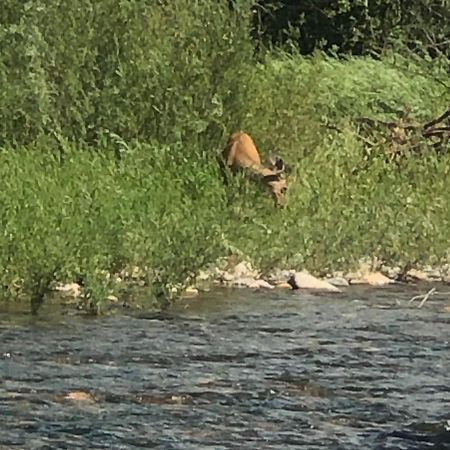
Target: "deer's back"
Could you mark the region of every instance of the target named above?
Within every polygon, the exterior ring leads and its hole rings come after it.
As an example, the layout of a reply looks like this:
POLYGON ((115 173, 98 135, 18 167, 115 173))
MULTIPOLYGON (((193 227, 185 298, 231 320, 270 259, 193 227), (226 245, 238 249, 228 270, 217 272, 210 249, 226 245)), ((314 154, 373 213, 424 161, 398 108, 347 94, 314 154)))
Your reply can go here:
POLYGON ((261 161, 259 153, 253 140, 246 132, 239 131, 232 134, 229 138, 223 153, 223 156, 228 166, 235 170, 242 168, 252 168, 258 171, 261 167, 261 161))

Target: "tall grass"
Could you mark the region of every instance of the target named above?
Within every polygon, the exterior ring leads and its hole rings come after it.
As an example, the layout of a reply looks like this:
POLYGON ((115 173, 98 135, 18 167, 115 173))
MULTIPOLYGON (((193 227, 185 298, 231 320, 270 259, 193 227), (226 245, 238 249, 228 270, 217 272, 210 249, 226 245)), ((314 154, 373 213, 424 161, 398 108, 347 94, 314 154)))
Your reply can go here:
POLYGON ((2 86, 0 101, 0 143, 28 143, 43 133, 78 141, 101 144, 111 132, 125 139, 155 139, 166 142, 217 132, 225 122, 240 123, 239 109, 246 86, 246 73, 254 50, 249 38, 250 0, 239 0, 242 6, 230 11, 228 1, 197 0, 188 3, 184 0, 154 2, 133 0, 75 0, 67 4, 55 0, 30 2, 4 0, 0 34, 0 78, 2 86))
POLYGON ((425 149, 420 155, 407 155, 400 166, 386 161, 382 137, 369 157, 354 120, 362 116, 390 119, 407 107, 419 119, 427 119, 442 112, 450 100, 450 94, 434 77, 421 74, 418 62, 391 57, 376 61, 367 58, 331 59, 317 53, 311 57, 287 56, 277 51, 255 58, 249 36, 249 2, 243 1, 231 12, 227 1, 163 2, 76 0, 63 8, 57 1, 25 2, 6 0, 0 42, 6 50, 0 54, 0 147, 0 225, 0 279, 4 298, 42 298, 53 281, 82 280, 90 297, 98 301, 116 287, 110 274, 135 265, 144 269, 153 292, 170 296, 171 288, 189 282, 199 269, 221 256, 236 253, 266 270, 276 267, 308 268, 317 271, 349 268, 363 256, 377 256, 391 263, 413 262, 438 264, 449 260, 450 207, 447 201, 450 155, 425 149), (276 211, 264 190, 242 178, 224 186, 216 159, 228 133, 240 127, 250 132, 264 155, 279 152, 291 167, 289 200, 287 208, 276 211))

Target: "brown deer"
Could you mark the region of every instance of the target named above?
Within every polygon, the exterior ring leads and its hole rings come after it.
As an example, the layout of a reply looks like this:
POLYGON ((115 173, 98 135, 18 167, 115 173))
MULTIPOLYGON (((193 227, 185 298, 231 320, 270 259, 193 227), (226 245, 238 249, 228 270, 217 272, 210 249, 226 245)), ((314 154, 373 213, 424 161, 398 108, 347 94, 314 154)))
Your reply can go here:
POLYGON ((262 165, 259 153, 253 140, 248 134, 242 131, 239 131, 232 134, 229 138, 222 154, 223 159, 226 165, 231 168, 232 172, 235 173, 243 169, 248 169, 265 183, 269 189, 273 197, 276 206, 284 206, 286 201, 287 183, 285 171, 285 164, 281 158, 270 159, 268 166, 262 165))

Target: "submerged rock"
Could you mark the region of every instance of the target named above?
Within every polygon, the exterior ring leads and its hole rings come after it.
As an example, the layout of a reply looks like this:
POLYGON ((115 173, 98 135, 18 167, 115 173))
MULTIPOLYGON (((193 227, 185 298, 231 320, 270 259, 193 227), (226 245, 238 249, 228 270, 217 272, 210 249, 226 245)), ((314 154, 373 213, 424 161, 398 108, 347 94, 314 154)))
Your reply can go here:
POLYGON ((163 405, 184 405, 193 403, 193 398, 188 394, 141 394, 136 397, 136 400, 140 403, 146 404, 163 405))
POLYGON ((199 290, 196 288, 192 286, 188 287, 181 293, 181 298, 187 299, 185 298, 191 298, 195 297, 199 294, 199 290))
POLYGON ((78 402, 88 403, 92 403, 96 402, 94 397, 91 393, 83 391, 73 391, 65 394, 63 398, 67 400, 78 402))
POLYGON ((297 272, 291 273, 288 283, 290 284, 293 289, 305 289, 318 290, 332 292, 342 292, 338 288, 325 280, 321 280, 308 273, 307 271, 297 272))

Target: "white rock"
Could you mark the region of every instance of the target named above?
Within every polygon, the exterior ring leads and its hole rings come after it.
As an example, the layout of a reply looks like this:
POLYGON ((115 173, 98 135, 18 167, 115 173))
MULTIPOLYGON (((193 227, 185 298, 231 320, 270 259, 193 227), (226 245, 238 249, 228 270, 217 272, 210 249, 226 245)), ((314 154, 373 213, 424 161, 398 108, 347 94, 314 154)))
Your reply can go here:
POLYGON ((201 281, 208 281, 211 277, 212 279, 213 275, 212 271, 200 270, 196 278, 196 280, 201 281))
POLYGON ((346 278, 348 279, 351 285, 363 284, 367 284, 373 286, 381 286, 393 283, 395 283, 395 281, 382 274, 381 272, 366 272, 364 273, 353 273, 347 274, 346 278))
POLYGON ((286 282, 280 282, 275 285, 275 288, 280 289, 290 289, 292 288, 290 284, 286 282))
POLYGON ((223 271, 220 275, 219 277, 221 281, 228 282, 229 282, 233 281, 234 277, 233 275, 226 271, 223 271))
POLYGON ((233 279, 231 283, 229 283, 229 285, 234 287, 241 288, 257 288, 256 280, 252 278, 244 277, 246 278, 241 278, 233 279))
POLYGON ((258 272, 253 269, 252 265, 248 262, 239 262, 234 268, 232 272, 235 279, 242 278, 250 278, 257 279, 259 275, 258 272))
POLYGON ((292 286, 293 289, 305 289, 318 290, 332 292, 341 292, 337 287, 326 281, 317 278, 305 271, 291 273, 288 283, 292 286))
POLYGON ((350 286, 351 285, 361 285, 368 284, 366 280, 367 279, 365 279, 361 277, 357 277, 356 275, 353 277, 354 276, 350 277, 350 276, 348 277, 350 286))
POLYGON ((326 281, 334 286, 339 287, 347 287, 349 286, 349 282, 343 277, 334 277, 326 279, 326 281))
POLYGON ((254 280, 258 283, 259 287, 258 285, 259 288, 268 289, 274 289, 274 286, 272 285, 268 282, 264 280, 260 279, 261 280, 254 280))
POLYGON ((420 270, 412 268, 407 273, 407 277, 413 278, 413 279, 421 281, 428 281, 430 280, 428 274, 420 270))
POLYGON ((66 283, 68 284, 60 285, 56 286, 56 290, 60 292, 63 296, 76 298, 81 296, 81 286, 77 283, 66 283))
POLYGON ((386 276, 392 280, 397 280, 402 273, 402 269, 398 266, 392 267, 386 265, 382 265, 381 270, 382 273, 386 274, 386 276))
POLYGON ((94 397, 90 393, 82 391, 73 391, 75 392, 70 392, 65 394, 63 399, 79 402, 84 402, 91 403, 95 402, 95 401, 94 397))
POLYGON ((276 284, 284 283, 288 280, 290 275, 293 271, 294 270, 285 270, 277 269, 272 272, 271 272, 267 278, 270 282, 272 282, 276 284))
POLYGON ((134 266, 132 269, 131 276, 132 279, 137 279, 141 277, 142 276, 142 272, 140 268, 138 266, 134 266))
POLYGON ((263 280, 255 279, 246 277, 244 278, 239 278, 234 280, 231 284, 234 287, 244 288, 261 289, 259 288, 273 289, 274 287, 267 282, 263 280))
POLYGON ((442 273, 444 272, 437 269, 434 269, 430 267, 426 267, 424 268, 424 272, 428 277, 429 279, 434 281, 443 279, 442 278, 442 273))
POLYGON ((381 286, 389 284, 393 282, 393 281, 384 275, 380 272, 375 272, 365 275, 364 279, 366 280, 367 284, 374 286, 381 286))

